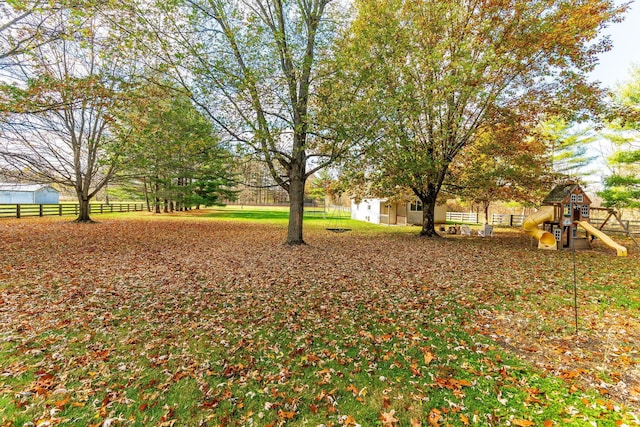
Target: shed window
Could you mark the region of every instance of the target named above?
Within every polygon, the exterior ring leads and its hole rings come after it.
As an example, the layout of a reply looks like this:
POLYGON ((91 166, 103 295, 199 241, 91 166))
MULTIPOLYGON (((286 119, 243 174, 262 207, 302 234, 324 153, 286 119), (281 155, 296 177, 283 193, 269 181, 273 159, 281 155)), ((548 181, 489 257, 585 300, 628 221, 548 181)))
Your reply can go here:
POLYGON ((589 206, 587 205, 583 205, 581 209, 581 216, 584 217, 589 217, 589 206))
POLYGON ((423 210, 423 205, 421 201, 415 201, 410 204, 410 211, 413 212, 422 212, 423 210))
POLYGON ((577 202, 577 194, 571 194, 571 202, 577 202))
POLYGON ((583 203, 583 194, 578 194, 576 198, 578 203, 583 203))

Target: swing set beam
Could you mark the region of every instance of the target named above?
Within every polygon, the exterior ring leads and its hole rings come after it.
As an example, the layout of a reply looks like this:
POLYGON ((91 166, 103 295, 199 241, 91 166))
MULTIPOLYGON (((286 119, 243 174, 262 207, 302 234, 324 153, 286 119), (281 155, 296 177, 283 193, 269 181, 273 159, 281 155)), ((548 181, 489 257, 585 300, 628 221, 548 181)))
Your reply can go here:
POLYGON ((625 224, 617 211, 611 208, 600 208, 592 207, 591 210, 596 210, 607 211, 608 215, 600 226, 599 225, 599 230, 603 230, 603 229, 611 217, 615 218, 624 231, 624 234, 628 237, 634 242, 636 246, 640 248, 640 244, 638 242, 633 236, 629 229, 628 221, 626 225, 625 224))

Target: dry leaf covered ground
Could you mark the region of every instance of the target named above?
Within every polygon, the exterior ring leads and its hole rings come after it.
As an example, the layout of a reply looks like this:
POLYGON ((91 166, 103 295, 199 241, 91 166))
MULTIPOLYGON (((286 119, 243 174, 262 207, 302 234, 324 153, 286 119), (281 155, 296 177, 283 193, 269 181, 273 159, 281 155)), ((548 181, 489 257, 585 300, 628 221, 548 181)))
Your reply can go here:
POLYGON ((0 220, 0 426, 40 425, 243 425, 380 426, 501 425, 637 425, 640 393, 640 307, 639 250, 632 247, 628 258, 618 258, 604 246, 576 254, 580 333, 574 335, 573 266, 569 252, 538 252, 519 231, 501 230, 491 239, 450 236, 440 239, 418 239, 414 229, 351 225, 353 232, 336 234, 325 231, 322 221, 308 221, 305 247, 284 246, 285 222, 235 221, 201 213, 159 217, 149 215, 104 217, 98 224, 80 225, 65 219, 0 220))

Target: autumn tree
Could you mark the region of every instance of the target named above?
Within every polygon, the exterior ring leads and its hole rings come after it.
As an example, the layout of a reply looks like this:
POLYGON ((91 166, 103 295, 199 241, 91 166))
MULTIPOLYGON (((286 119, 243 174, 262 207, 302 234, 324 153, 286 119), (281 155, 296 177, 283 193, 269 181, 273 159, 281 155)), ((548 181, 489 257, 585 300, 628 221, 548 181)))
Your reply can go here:
POLYGON ((611 174, 604 179, 605 189, 598 194, 604 199, 607 206, 614 206, 620 208, 627 207, 640 208, 640 67, 634 67, 628 80, 617 87, 614 96, 614 102, 617 106, 616 110, 624 113, 619 117, 609 122, 607 127, 602 134, 611 142, 615 148, 614 152, 609 155, 607 161, 611 174))
POLYGON ((461 150, 478 139, 479 131, 509 124, 513 116, 535 115, 541 120, 548 114, 570 117, 590 109, 597 102, 599 91, 587 81, 586 74, 596 62, 596 54, 608 48, 607 39, 598 39, 601 28, 620 17, 626 6, 616 7, 613 1, 591 0, 576 2, 564 0, 542 1, 454 1, 358 0, 358 15, 354 22, 351 49, 353 60, 370 78, 368 83, 383 95, 376 106, 384 123, 385 138, 373 145, 366 158, 366 167, 359 166, 388 189, 409 187, 425 206, 421 235, 435 236, 434 213, 436 201, 450 166, 461 150))
POLYGON ((116 172, 120 158, 119 146, 126 142, 126 135, 117 134, 112 112, 121 100, 120 94, 126 82, 128 69, 110 49, 105 28, 98 19, 82 15, 83 19, 73 19, 80 11, 72 9, 59 9, 55 17, 55 26, 61 28, 62 33, 70 35, 33 47, 17 58, 11 70, 12 82, 2 84, 3 109, 7 119, 2 124, 3 141, 0 147, 0 157, 14 177, 39 182, 55 183, 74 189, 80 206, 77 222, 90 222, 90 200, 106 185, 116 172))
POLYGON ((449 192, 483 207, 486 222, 489 218, 488 213, 491 202, 500 201, 515 201, 527 203, 537 203, 551 187, 555 179, 548 161, 548 150, 544 138, 526 126, 498 126, 478 132, 474 143, 466 146, 452 163, 444 186, 449 192))
POLYGON ((286 243, 292 245, 303 244, 303 219, 305 183, 312 174, 330 164, 348 148, 349 140, 338 135, 329 128, 319 126, 318 88, 331 76, 330 70, 319 71, 319 64, 331 58, 331 44, 343 22, 344 4, 330 0, 214 0, 183 0, 177 10, 170 11, 171 19, 159 19, 156 25, 151 17, 146 20, 158 37, 159 51, 167 53, 162 57, 163 67, 185 86, 198 104, 237 147, 241 147, 242 155, 264 162, 273 180, 288 193, 290 211, 286 243))

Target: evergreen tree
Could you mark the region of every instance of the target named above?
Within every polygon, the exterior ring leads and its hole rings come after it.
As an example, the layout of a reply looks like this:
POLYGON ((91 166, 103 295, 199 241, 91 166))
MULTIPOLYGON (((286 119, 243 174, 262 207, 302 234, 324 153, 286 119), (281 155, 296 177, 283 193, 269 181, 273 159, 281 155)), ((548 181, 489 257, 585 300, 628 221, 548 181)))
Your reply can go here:
POLYGON ((607 129, 603 135, 612 142, 616 149, 608 158, 608 164, 612 173, 604 181, 605 188, 599 195, 604 198, 606 206, 625 207, 640 207, 640 67, 634 67, 629 80, 622 84, 616 89, 614 99, 617 111, 622 112, 620 116, 609 123, 607 129))

